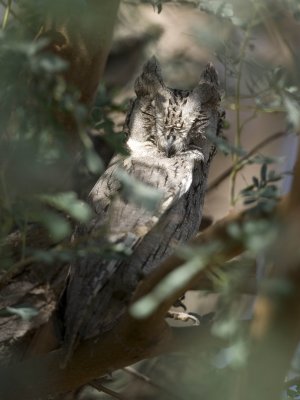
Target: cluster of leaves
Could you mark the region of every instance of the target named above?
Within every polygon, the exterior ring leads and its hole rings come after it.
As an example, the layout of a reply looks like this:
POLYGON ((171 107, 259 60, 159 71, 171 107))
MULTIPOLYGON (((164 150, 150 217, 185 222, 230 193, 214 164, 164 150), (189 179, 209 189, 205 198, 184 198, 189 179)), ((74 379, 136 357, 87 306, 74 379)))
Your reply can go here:
POLYGON ((280 197, 278 186, 274 184, 282 179, 281 175, 272 170, 268 171, 268 164, 263 164, 261 168, 260 174, 259 178, 254 176, 252 179, 253 183, 242 190, 241 193, 244 198, 244 205, 251 205, 256 204, 260 208, 267 212, 268 211, 272 211, 277 203, 280 197))
POLYGON ((62 213, 66 213, 72 216, 77 222, 88 219, 90 215, 87 205, 82 205, 71 190, 70 177, 73 162, 68 151, 68 143, 58 118, 58 113, 63 113, 68 116, 75 116, 81 122, 84 117, 85 112, 78 100, 78 95, 67 88, 61 74, 68 68, 65 63, 57 57, 43 52, 46 45, 45 40, 39 40, 35 42, 14 40, 8 33, 1 37, 0 52, 0 70, 4 78, 1 82, 0 94, 1 102, 4 106, 1 110, 1 167, 1 236, 4 237, 16 228, 20 229, 25 232, 29 224, 35 222, 42 223, 48 230, 54 241, 60 240, 70 234, 71 226, 62 213))
MULTIPOLYGON (((87 222, 92 216, 91 208, 81 199, 74 178, 81 168, 98 177, 103 169, 103 163, 94 145, 90 134, 91 130, 101 131, 102 136, 113 151, 123 151, 123 142, 116 133, 109 112, 117 108, 104 90, 99 91, 97 108, 98 112, 91 115, 81 101, 79 91, 65 80, 69 67, 68 63, 49 50, 50 39, 43 34, 46 21, 50 14, 57 22, 71 11, 79 16, 86 6, 85 2, 34 1, 27 0, 20 2, 9 2, 3 12, 2 30, 0 34, 0 98, 1 104, 0 117, 1 121, 0 140, 0 241, 5 244, 7 236, 16 230, 20 231, 23 238, 22 259, 33 256, 37 259, 41 259, 54 262, 60 255, 63 260, 71 257, 74 248, 66 250, 62 248, 42 252, 26 245, 26 234, 33 224, 42 225, 48 233, 52 242, 56 243, 70 236, 75 223, 87 222)), ((1 246, 0 252, 1 268, 9 268, 15 261, 5 247, 1 246)), ((118 108, 124 114, 124 106, 118 108)))
POLYGON ((292 386, 287 389, 287 400, 295 400, 299 399, 300 393, 300 385, 298 384, 295 385, 290 385, 292 386))

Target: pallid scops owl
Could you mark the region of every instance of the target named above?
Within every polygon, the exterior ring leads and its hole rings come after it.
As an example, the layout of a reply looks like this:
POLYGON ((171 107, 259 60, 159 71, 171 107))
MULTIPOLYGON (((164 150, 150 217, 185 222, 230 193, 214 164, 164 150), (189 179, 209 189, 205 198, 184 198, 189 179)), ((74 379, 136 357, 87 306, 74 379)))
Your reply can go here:
POLYGON ((164 83, 157 60, 153 57, 144 66, 142 73, 135 82, 136 97, 128 114, 125 125, 129 155, 125 157, 119 155, 113 158, 106 170, 92 189, 88 200, 95 213, 94 217, 88 224, 78 227, 75 233, 75 239, 86 235, 92 238, 94 245, 100 249, 106 244, 121 245, 131 253, 126 257, 106 257, 96 252, 79 257, 71 264, 68 285, 66 290, 64 318, 65 330, 65 343, 67 354, 71 354, 79 341, 91 337, 97 337, 112 327, 123 314, 139 281, 160 265, 178 243, 183 243, 197 233, 201 220, 203 203, 209 166, 215 151, 215 147, 210 138, 219 135, 224 112, 219 108, 220 94, 217 74, 212 64, 208 64, 202 73, 198 85, 192 90, 179 90, 168 88, 164 83), (131 199, 130 192, 122 189, 124 176, 132 178, 147 187, 154 188, 161 196, 153 210, 131 199))

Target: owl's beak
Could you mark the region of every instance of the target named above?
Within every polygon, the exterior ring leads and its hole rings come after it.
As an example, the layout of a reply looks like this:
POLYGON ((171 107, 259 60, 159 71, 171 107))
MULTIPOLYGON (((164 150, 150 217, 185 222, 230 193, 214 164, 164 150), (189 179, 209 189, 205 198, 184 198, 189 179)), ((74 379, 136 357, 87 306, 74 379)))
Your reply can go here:
POLYGON ((172 135, 166 140, 166 143, 165 150, 167 157, 171 157, 175 152, 174 141, 175 143, 175 137, 176 136, 172 135))

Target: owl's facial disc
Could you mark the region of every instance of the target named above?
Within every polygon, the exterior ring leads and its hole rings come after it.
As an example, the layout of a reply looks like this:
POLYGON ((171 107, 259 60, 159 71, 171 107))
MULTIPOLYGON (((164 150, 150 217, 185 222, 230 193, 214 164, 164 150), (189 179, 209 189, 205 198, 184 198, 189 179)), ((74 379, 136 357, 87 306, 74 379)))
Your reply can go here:
MULTIPOLYGON (((190 126, 185 115, 185 110, 188 100, 189 92, 170 89, 168 91, 168 96, 165 96, 164 101, 154 102, 153 107, 154 105, 155 125, 155 130, 157 133, 156 142, 158 149, 168 157, 174 156, 188 149, 190 139, 189 136, 190 126)), ((191 121, 190 117, 189 121, 191 121)))
POLYGON ((142 74, 137 79, 135 85, 135 90, 137 97, 135 102, 133 116, 129 122, 128 128, 131 138, 145 145, 147 149, 154 148, 159 150, 163 156, 172 157, 190 150, 203 153, 203 139, 213 118, 209 118, 207 111, 215 110, 220 100, 217 76, 213 66, 209 64, 205 69, 200 78, 199 82, 193 90, 179 90, 168 88, 163 81, 161 74, 159 65, 156 59, 152 58, 144 67, 142 74))

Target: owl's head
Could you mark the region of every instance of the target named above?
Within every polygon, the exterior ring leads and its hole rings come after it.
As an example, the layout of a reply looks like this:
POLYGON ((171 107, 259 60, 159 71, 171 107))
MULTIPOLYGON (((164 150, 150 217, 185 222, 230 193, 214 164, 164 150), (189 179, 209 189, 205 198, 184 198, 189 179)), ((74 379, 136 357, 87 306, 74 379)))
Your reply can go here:
POLYGON ((217 74, 212 64, 208 64, 202 73, 198 85, 192 90, 180 90, 168 88, 163 81, 158 62, 154 56, 145 64, 142 74, 136 79, 135 86, 136 98, 128 122, 129 139, 146 146, 150 149, 154 146, 166 157, 172 157, 191 149, 198 149, 207 158, 211 150, 211 142, 208 146, 206 136, 208 132, 213 135, 218 135, 221 114, 218 108, 220 100, 219 86, 217 74))

